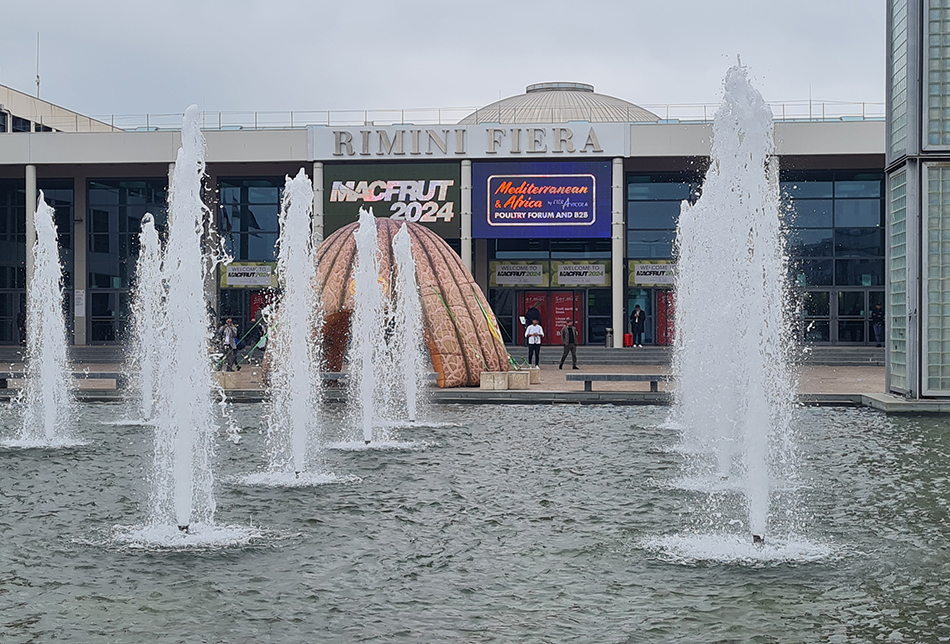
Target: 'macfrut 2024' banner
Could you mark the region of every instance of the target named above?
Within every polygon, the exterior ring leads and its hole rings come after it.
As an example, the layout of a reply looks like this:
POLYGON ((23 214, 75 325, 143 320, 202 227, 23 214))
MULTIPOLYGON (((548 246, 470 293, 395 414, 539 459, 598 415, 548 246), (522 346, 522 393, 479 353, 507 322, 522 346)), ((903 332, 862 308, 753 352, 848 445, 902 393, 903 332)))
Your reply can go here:
POLYGON ((478 238, 605 238, 610 236, 611 196, 611 167, 609 161, 600 162, 490 163, 473 164, 473 237, 478 238))

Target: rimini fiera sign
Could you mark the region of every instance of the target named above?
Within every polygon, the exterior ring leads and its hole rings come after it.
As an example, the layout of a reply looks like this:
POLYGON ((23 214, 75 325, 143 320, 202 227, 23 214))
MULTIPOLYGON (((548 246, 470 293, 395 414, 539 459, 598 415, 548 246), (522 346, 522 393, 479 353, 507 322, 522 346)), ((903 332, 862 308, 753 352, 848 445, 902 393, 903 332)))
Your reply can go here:
POLYGON ((428 159, 557 157, 574 156, 622 157, 629 152, 629 125, 623 123, 500 125, 496 124, 420 126, 409 125, 348 127, 314 126, 309 127, 310 159, 329 161, 385 159, 395 160, 428 159))

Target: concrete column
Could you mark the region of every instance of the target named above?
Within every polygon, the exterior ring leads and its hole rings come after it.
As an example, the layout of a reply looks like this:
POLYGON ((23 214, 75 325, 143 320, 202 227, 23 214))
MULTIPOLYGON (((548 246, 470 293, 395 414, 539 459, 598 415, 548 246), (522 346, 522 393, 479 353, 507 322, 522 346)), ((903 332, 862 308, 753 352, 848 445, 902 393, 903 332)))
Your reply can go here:
POLYGON ((461 233, 461 259, 469 272, 474 272, 472 240, 472 160, 462 160, 461 165, 461 187, 460 221, 461 233))
POLYGON ((488 269, 489 265, 488 254, 488 240, 484 239, 478 239, 474 241, 474 258, 475 270, 473 275, 477 284, 487 298, 489 287, 489 273, 488 269))
POLYGON ((313 198, 312 241, 313 249, 316 250, 320 245, 325 237, 324 206, 324 168, 322 162, 317 161, 313 163, 313 171, 312 176, 314 197, 313 198))
POLYGON ((624 259, 625 255, 624 188, 623 158, 614 158, 612 164, 612 192, 611 249, 611 279, 612 311, 611 320, 613 331, 613 348, 623 348, 623 334, 625 329, 624 300, 624 259))
MULTIPOLYGON (((220 211, 219 189, 217 176, 208 171, 206 165, 206 175, 203 184, 213 186, 212 192, 210 196, 206 193, 202 195, 208 210, 208 220, 203 227, 205 231, 203 242, 205 248, 220 249, 220 237, 217 227, 218 218, 220 211)), ((204 278, 204 288, 205 302, 210 304, 213 309, 217 311, 217 305, 219 285, 219 264, 217 262, 206 271, 204 278)))
POLYGON ((87 270, 87 200, 86 185, 87 181, 85 176, 76 176, 74 180, 73 246, 74 251, 73 258, 74 271, 73 276, 73 300, 74 304, 73 313, 74 345, 84 347, 87 343, 87 319, 86 315, 87 307, 86 300, 88 271, 87 270))
POLYGON ((26 165, 25 182, 25 213, 26 223, 25 238, 26 242, 25 265, 25 279, 27 294, 33 278, 34 266, 33 249, 37 239, 35 227, 35 214, 38 202, 36 165, 26 165))

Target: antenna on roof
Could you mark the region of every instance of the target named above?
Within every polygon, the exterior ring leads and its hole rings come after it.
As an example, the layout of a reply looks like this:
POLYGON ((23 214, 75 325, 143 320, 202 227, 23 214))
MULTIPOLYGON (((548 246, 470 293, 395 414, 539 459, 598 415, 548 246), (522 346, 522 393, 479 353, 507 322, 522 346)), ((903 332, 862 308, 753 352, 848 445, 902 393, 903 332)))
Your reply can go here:
POLYGON ((39 98, 40 96, 40 86, 41 82, 40 75, 40 32, 37 32, 37 39, 36 62, 36 97, 39 98))

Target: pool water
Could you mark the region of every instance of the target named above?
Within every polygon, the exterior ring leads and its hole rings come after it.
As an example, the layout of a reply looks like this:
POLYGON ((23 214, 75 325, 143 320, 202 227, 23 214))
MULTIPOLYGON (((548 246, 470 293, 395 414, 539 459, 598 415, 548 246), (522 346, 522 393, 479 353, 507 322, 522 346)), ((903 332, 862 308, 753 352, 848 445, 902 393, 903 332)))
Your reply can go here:
MULTIPOLYGON (((324 466, 333 482, 305 487, 248 485, 245 478, 266 469, 260 405, 237 405, 232 412, 241 439, 234 444, 222 430, 215 458, 217 526, 244 535, 234 543, 181 549, 152 547, 117 538, 146 522, 151 428, 117 424, 132 408, 92 403, 80 407, 73 434, 86 445, 51 450, 0 448, 0 642, 610 642, 950 642, 950 423, 938 417, 897 418, 864 409, 810 408, 797 411, 799 533, 803 550, 718 558, 715 538, 695 532, 703 495, 680 484, 684 464, 676 432, 664 426, 669 409, 657 407, 435 405, 429 411, 439 422, 393 429, 386 449, 327 449, 324 466)), ((331 409, 325 422, 328 441, 339 441, 344 414, 331 409)), ((8 415, 4 438, 16 431, 8 415)))

